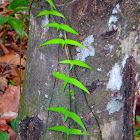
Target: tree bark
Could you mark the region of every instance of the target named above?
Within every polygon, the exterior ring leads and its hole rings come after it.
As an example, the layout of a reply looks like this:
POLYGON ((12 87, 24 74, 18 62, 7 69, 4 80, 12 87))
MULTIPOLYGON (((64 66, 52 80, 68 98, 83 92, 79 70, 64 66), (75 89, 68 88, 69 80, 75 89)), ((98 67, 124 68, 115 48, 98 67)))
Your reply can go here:
POLYGON ((139 41, 140 25, 139 21, 140 17, 140 13, 139 11, 140 3, 136 0, 117 0, 105 0, 101 1, 97 0, 67 0, 67 2, 63 0, 54 0, 57 10, 65 16, 66 20, 62 19, 62 18, 50 15, 50 19, 46 16, 36 17, 42 10, 52 10, 52 8, 47 2, 34 0, 31 6, 30 13, 30 29, 27 56, 26 72, 23 89, 20 102, 19 115, 19 134, 18 138, 22 140, 38 140, 42 139, 47 140, 62 140, 66 139, 66 134, 64 133, 48 130, 48 128, 58 125, 81 129, 74 121, 70 119, 63 125, 64 116, 59 113, 45 110, 46 108, 59 106, 64 107, 80 116, 87 130, 86 132, 91 134, 90 136, 84 135, 79 136, 75 135, 70 135, 70 139, 77 140, 93 140, 97 139, 102 140, 134 140, 134 124, 133 120, 135 109, 135 104, 137 89, 139 82, 140 56, 140 39, 139 41), (58 38, 63 35, 63 31, 57 33, 55 28, 43 28, 47 23, 56 22, 60 24, 65 22, 80 34, 77 36, 67 32, 67 38, 75 40, 88 47, 89 51, 75 46, 69 46, 72 59, 78 59, 86 62, 93 70, 75 66, 70 73, 68 64, 58 64, 59 61, 68 59, 62 46, 57 44, 40 47, 40 45, 51 39, 58 38), (51 75, 57 71, 65 74, 68 76, 76 78, 84 84, 90 92, 90 95, 77 88, 72 86, 70 88, 74 89, 75 97, 75 101, 65 94, 69 92, 69 85, 67 85, 66 91, 62 92, 64 81, 56 79, 51 75))

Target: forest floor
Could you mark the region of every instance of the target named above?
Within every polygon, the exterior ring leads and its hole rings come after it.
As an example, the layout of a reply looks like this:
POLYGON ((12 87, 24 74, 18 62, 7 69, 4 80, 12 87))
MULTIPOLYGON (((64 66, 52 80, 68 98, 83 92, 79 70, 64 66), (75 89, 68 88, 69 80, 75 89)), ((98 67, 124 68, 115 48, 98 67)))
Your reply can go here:
MULTIPOLYGON (((18 117, 18 112, 20 96, 22 88, 24 77, 26 61, 26 56, 27 44, 28 38, 24 37, 22 41, 20 37, 10 25, 6 24, 4 25, 6 26, 0 26, 0 132, 5 132, 9 134, 10 138, 10 140, 14 140, 17 139, 17 134, 13 129, 10 123, 12 119, 16 119, 17 115, 18 117), (3 40, 4 28, 6 32, 5 42, 4 46, 3 40)), ((0 2, 0 15, 7 16, 12 12, 14 11, 12 10, 8 10, 8 6, 10 2, 10 0, 3 0, 1 1, 0 2)), ((14 15, 14 18, 20 18, 20 15, 25 13, 18 13, 14 15)), ((26 22, 27 27, 29 23, 30 22, 26 22)), ((26 33, 28 34, 28 29, 26 29, 26 33)))

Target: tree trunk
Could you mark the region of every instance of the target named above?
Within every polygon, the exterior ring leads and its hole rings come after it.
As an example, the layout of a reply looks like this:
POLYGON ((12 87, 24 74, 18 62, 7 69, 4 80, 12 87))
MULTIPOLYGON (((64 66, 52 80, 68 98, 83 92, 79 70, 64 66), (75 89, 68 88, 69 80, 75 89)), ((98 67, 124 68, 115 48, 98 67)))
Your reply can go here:
POLYGON ((47 111, 44 109, 51 107, 63 107, 79 115, 83 122, 87 130, 86 132, 91 134, 90 136, 86 135, 70 135, 70 140, 122 140, 134 140, 134 129, 133 120, 135 108, 135 99, 139 82, 140 58, 140 39, 139 41, 140 25, 139 21, 140 17, 140 9, 139 11, 140 3, 136 0, 101 0, 54 0, 57 10, 64 15, 66 19, 50 15, 49 20, 47 15, 39 17, 35 17, 43 10, 52 10, 52 7, 45 1, 40 1, 34 0, 31 6, 30 13, 30 29, 27 56, 26 74, 25 77, 23 91, 21 96, 19 114, 19 134, 18 138, 22 140, 66 140, 66 134, 64 133, 48 130, 48 128, 59 125, 82 130, 71 118, 63 125, 64 116, 59 113, 51 111, 47 111), (62 30, 58 33, 56 32, 56 28, 41 28, 51 22, 66 23, 78 32, 80 35, 77 36, 67 32, 67 38, 75 40, 86 46, 88 50, 75 46, 69 45, 69 49, 71 54, 72 59, 78 59, 87 63, 92 69, 92 70, 76 66, 69 73, 69 64, 58 64, 58 61, 67 60, 66 49, 62 49, 62 45, 57 44, 40 47, 40 45, 51 39, 58 38, 64 35, 62 30), (63 73, 80 81, 86 86, 90 93, 90 95, 71 85, 67 85, 65 92, 63 92, 63 87, 64 81, 56 79, 52 74, 57 71, 63 73), (74 89, 75 97, 75 101, 70 97, 65 94, 69 92, 69 88, 74 89))

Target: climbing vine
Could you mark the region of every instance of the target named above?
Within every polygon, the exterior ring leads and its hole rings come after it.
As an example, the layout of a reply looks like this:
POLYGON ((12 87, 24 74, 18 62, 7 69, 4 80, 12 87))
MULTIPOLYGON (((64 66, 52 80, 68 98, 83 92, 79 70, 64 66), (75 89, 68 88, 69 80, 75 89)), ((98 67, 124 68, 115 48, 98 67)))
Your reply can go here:
MULTIPOLYGON (((62 44, 62 49, 65 49, 65 52, 68 60, 59 61, 58 63, 64 64, 70 64, 69 72, 70 71, 72 70, 74 65, 81 66, 89 69, 92 70, 92 68, 82 61, 78 60, 72 60, 70 56, 70 53, 68 45, 72 45, 82 47, 86 49, 89 49, 80 43, 74 40, 68 39, 67 38, 66 32, 69 32, 76 35, 79 35, 75 30, 67 25, 66 24, 66 20, 65 20, 65 24, 60 24, 56 23, 56 22, 45 25, 43 28, 50 27, 55 27, 57 28, 57 32, 61 29, 65 31, 64 34, 64 39, 58 38, 53 39, 46 42, 39 46, 41 47, 46 45, 55 44, 62 44)), ((55 126, 48 129, 49 130, 51 130, 63 132, 67 134, 67 140, 69 139, 69 135, 71 134, 78 135, 90 135, 89 133, 85 132, 83 132, 86 131, 86 129, 81 119, 78 115, 73 112, 67 110, 66 108, 62 107, 50 107, 45 110, 58 112, 64 114, 65 116, 63 123, 66 122, 66 121, 68 117, 72 119, 79 125, 82 127, 83 131, 82 131, 78 129, 70 129, 64 126, 55 126)), ((63 89, 63 93, 64 92, 67 85, 69 82, 69 93, 66 94, 66 96, 70 95, 70 105, 71 103, 71 97, 75 102, 74 90, 72 89, 70 89, 70 84, 71 84, 83 90, 83 94, 85 95, 84 91, 85 92, 89 94, 91 93, 87 90, 87 88, 78 80, 78 76, 77 79, 70 77, 58 71, 56 72, 54 72, 53 75, 54 77, 60 79, 64 81, 63 89)), ((45 10, 40 12, 37 16, 37 17, 45 15, 48 15, 48 19, 50 15, 57 16, 62 18, 65 19, 65 17, 60 13, 57 11, 55 5, 52 0, 45 0, 55 9, 53 10, 45 10)), ((100 126, 96 117, 90 107, 89 106, 90 110, 94 116, 99 128, 100 129, 100 126)), ((102 140, 101 131, 101 129, 100 131, 100 136, 102 140)), ((85 98, 86 100, 86 95, 85 98)), ((87 100, 86 101, 87 103, 87 100)))

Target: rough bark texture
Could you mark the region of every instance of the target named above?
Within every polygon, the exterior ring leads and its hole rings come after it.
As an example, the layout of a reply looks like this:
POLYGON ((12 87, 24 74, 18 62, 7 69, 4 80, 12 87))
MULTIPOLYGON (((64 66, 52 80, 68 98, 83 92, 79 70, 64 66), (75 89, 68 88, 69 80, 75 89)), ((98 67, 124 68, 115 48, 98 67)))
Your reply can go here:
MULTIPOLYGON (((139 81, 140 59, 140 39, 139 41, 140 25, 139 21, 140 17, 140 13, 138 9, 140 6, 139 0, 101 0, 67 0, 67 7, 65 7, 64 0, 54 0, 59 12, 63 13, 67 18, 66 23, 80 33, 79 37, 68 32, 67 38, 75 40, 82 43, 90 49, 88 53, 85 49, 81 50, 77 47, 73 46, 69 46, 70 51, 74 60, 76 58, 86 62, 93 70, 86 69, 81 67, 79 68, 75 66, 71 74, 68 70, 68 64, 58 64, 58 61, 67 59, 65 52, 65 49, 62 49, 61 45, 50 45, 39 47, 42 43, 54 38, 58 38, 59 33, 56 33, 56 28, 43 29, 42 27, 47 24, 52 22, 65 23, 63 19, 58 17, 52 16, 48 19, 47 16, 36 17, 39 12, 48 9, 52 9, 47 2, 35 0, 32 4, 30 14, 30 30, 28 46, 27 62, 25 80, 20 102, 19 117, 20 122, 19 133, 19 139, 24 140, 37 140, 41 139, 48 140, 62 140, 66 139, 66 134, 46 130, 50 127, 59 125, 63 125, 64 116, 59 113, 49 111, 45 111, 46 108, 51 107, 61 106, 71 110, 80 116, 90 136, 83 135, 81 136, 70 135, 70 140, 93 140, 97 139, 110 140, 134 140, 134 135, 133 118, 134 102, 136 91, 139 81), (62 91, 64 81, 56 79, 52 75, 56 70, 72 77, 72 75, 83 83, 91 93, 89 95, 76 87, 70 86, 74 89, 75 97, 75 101, 70 102, 69 96, 65 96, 69 90, 68 85, 65 92, 62 91)), ((82 130, 73 120, 70 120, 70 128, 78 128, 82 130)), ((64 126, 69 126, 69 121, 67 121, 64 126)))

